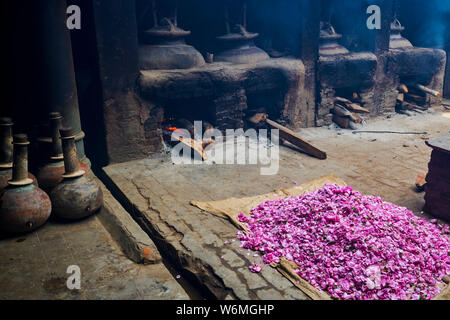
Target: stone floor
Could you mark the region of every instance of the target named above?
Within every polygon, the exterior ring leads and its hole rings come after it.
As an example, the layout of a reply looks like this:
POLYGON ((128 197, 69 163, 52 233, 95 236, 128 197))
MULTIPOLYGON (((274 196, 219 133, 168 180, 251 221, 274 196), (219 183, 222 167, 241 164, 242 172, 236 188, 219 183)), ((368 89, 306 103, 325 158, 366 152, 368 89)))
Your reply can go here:
POLYGON ((238 241, 233 241, 237 231, 230 223, 191 206, 190 200, 206 201, 261 194, 302 183, 329 174, 335 174, 363 193, 379 195, 386 200, 407 207, 419 215, 424 204, 423 195, 415 192, 413 186, 417 174, 426 172, 431 150, 425 144, 426 139, 450 132, 450 112, 438 108, 434 112, 413 116, 391 115, 368 120, 366 130, 425 131, 429 134, 411 135, 381 134, 354 134, 350 131, 321 128, 303 129, 300 134, 328 153, 328 160, 317 160, 286 146, 280 148, 280 170, 275 176, 260 176, 260 166, 228 165, 173 165, 168 155, 129 163, 112 165, 104 169, 110 180, 109 186, 114 189, 122 202, 146 231, 150 234, 162 253, 180 271, 181 279, 175 279, 176 272, 161 263, 153 265, 138 265, 127 258, 96 216, 70 224, 49 223, 33 233, 13 238, 0 237, 0 299, 186 299, 200 297, 190 291, 186 280, 202 289, 204 296, 228 299, 308 299, 305 295, 275 270, 265 266, 260 274, 251 273, 247 266, 260 259, 239 248, 238 241), (78 265, 81 271, 81 290, 67 290, 67 268, 71 265, 78 265))
POLYGON ((210 295, 222 299, 308 299, 305 295, 276 271, 266 266, 260 274, 252 274, 247 267, 258 259, 248 252, 239 249, 237 241, 233 242, 237 230, 229 222, 214 216, 190 205, 191 200, 204 201, 219 200, 231 197, 244 197, 267 193, 277 189, 291 187, 332 173, 344 179, 348 184, 366 194, 378 195, 391 202, 407 207, 419 215, 424 204, 423 195, 414 191, 414 185, 417 174, 426 172, 431 150, 425 144, 426 139, 446 133, 450 130, 450 113, 439 107, 432 111, 410 117, 395 114, 369 119, 366 130, 413 131, 428 133, 419 135, 353 133, 349 131, 324 128, 314 128, 301 130, 300 134, 328 153, 328 159, 323 161, 312 158, 289 147, 280 147, 280 168, 278 174, 271 176, 261 176, 259 166, 229 165, 174 165, 169 156, 165 156, 109 166, 104 169, 122 202, 150 234, 157 245, 180 268, 184 270, 183 276, 200 286, 210 295))
POLYGON ((0 299, 95 299, 150 299, 154 300, 185 299, 189 298, 180 285, 162 263, 151 265, 139 265, 128 259, 121 251, 96 216, 81 221, 69 224, 61 224, 53 222, 49 222, 33 233, 13 238, 7 238, 3 237, 0 241, 0 299), (65 273, 70 265, 78 265, 81 272, 81 290, 69 290, 65 284, 70 274, 65 273))

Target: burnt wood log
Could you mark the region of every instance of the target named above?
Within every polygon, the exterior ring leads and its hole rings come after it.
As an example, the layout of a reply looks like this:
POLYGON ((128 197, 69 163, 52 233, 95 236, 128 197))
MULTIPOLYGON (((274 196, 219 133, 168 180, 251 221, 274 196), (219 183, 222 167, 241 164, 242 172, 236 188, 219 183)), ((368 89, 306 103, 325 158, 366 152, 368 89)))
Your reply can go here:
POLYGON ((332 120, 342 128, 345 129, 349 128, 350 124, 350 119, 347 117, 342 117, 336 114, 334 114, 332 120))
POLYGON ((435 97, 439 97, 438 98, 442 97, 442 94, 438 91, 428 88, 422 85, 413 85, 414 88, 424 93, 429 94, 435 97))
POLYGON ((335 100, 339 105, 343 106, 347 109, 354 112, 359 113, 370 113, 370 110, 367 109, 362 107, 362 106, 349 100, 345 98, 340 97, 336 97, 335 100))

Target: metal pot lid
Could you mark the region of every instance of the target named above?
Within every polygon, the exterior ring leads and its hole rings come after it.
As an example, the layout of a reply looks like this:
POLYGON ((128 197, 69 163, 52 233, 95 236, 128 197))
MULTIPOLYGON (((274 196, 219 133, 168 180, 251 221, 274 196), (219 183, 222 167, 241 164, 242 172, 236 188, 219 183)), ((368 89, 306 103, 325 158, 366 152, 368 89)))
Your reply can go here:
POLYGON ((336 32, 333 26, 329 23, 321 22, 320 25, 320 39, 323 40, 337 40, 342 38, 342 35, 337 33, 336 32))
POLYGON ((180 28, 173 23, 170 19, 164 17, 163 21, 164 25, 160 26, 156 26, 144 32, 144 34, 145 34, 152 37, 161 38, 166 38, 171 39, 176 38, 180 38, 188 36, 191 34, 191 31, 187 31, 180 28))
POLYGON ((232 41, 247 40, 251 40, 257 38, 259 35, 259 33, 252 33, 247 31, 242 25, 239 24, 235 26, 235 32, 231 33, 221 36, 217 37, 217 39, 225 41, 232 41))
POLYGON ((400 32, 404 31, 405 29, 401 24, 399 20, 396 18, 391 24, 391 31, 395 31, 400 32))

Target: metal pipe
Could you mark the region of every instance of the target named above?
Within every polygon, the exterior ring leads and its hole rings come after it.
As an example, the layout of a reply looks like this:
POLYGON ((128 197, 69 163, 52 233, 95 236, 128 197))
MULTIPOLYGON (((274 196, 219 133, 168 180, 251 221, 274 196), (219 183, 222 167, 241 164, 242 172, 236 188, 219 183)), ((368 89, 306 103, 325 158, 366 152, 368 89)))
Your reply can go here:
POLYGON ((153 0, 152 5, 152 11, 154 23, 154 27, 158 27, 157 11, 156 6, 156 0, 153 0))
POLYGON ((62 120, 63 118, 59 112, 54 112, 50 113, 50 121, 52 144, 51 158, 54 160, 62 160, 63 158, 62 143, 61 144, 60 133, 59 131, 62 127, 62 120))
POLYGON ((64 128, 60 129, 61 138, 62 142, 62 148, 64 156, 64 160, 65 172, 63 177, 68 178, 73 178, 81 176, 85 173, 83 170, 80 170, 79 163, 77 156, 76 148, 75 143, 75 133, 73 128, 67 127, 69 128, 64 128))
POLYGON ((231 33, 230 22, 229 13, 229 9, 228 5, 226 5, 225 10, 225 22, 226 30, 227 34, 230 34, 231 33))
POLYGON ((0 167, 11 167, 13 159, 12 131, 13 124, 11 118, 0 118, 0 167))
POLYGON ((178 25, 178 8, 179 2, 178 0, 175 2, 174 15, 174 26, 177 27, 178 25))
POLYGON ((246 31, 247 29, 247 1, 244 1, 243 6, 243 26, 246 31))
POLYGON ((24 184, 31 184, 32 180, 28 178, 28 144, 29 146, 28 138, 26 134, 17 134, 13 136, 13 162, 12 183, 16 185, 19 183, 24 182, 24 184))

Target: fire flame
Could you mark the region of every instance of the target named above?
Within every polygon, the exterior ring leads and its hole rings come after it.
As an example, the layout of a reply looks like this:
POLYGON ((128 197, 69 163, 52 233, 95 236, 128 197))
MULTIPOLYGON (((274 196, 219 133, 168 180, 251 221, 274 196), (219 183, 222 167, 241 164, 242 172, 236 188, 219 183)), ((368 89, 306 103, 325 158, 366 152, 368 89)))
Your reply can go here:
POLYGON ((175 132, 181 136, 184 136, 185 134, 185 132, 181 129, 177 127, 168 127, 164 128, 164 129, 171 132, 175 132))

